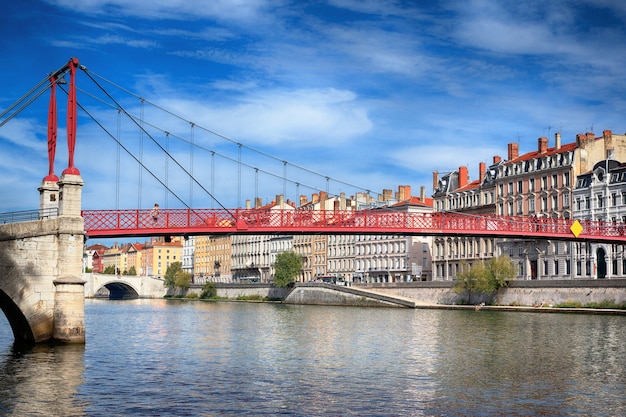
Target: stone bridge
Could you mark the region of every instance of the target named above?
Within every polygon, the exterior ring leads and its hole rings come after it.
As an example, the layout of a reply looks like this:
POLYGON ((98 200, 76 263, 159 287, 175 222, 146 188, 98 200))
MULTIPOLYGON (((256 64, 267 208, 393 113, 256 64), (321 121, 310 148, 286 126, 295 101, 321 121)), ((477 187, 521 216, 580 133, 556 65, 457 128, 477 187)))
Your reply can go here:
POLYGON ((92 298, 126 299, 141 298, 163 298, 166 294, 166 288, 162 279, 145 276, 117 275, 91 273, 82 275, 85 282, 85 297, 92 298))
POLYGON ((44 178, 40 189, 40 202, 39 215, 36 220, 4 224, 0 224, 0 307, 6 316, 13 332, 16 342, 35 343, 51 340, 85 343, 84 306, 84 282, 81 276, 84 239, 84 224, 81 214, 81 195, 83 182, 79 174, 62 174, 61 180, 44 178))

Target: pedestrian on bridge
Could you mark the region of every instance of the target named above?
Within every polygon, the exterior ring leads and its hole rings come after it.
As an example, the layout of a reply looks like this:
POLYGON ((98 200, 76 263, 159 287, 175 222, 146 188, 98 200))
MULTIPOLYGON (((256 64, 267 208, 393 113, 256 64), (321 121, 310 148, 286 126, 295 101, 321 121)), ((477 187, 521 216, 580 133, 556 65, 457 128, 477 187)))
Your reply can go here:
POLYGON ((159 212, 159 204, 157 203, 156 202, 151 212, 151 215, 155 224, 158 220, 159 212))

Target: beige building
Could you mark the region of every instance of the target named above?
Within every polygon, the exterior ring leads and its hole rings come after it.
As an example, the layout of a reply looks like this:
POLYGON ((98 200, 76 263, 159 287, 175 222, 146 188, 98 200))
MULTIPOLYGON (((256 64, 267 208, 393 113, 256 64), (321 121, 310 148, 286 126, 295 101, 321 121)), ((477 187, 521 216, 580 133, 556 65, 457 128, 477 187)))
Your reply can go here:
POLYGON ((172 238, 170 242, 162 238, 154 238, 141 249, 142 256, 145 261, 145 275, 159 277, 164 277, 168 267, 175 262, 182 262, 182 239, 179 237, 172 238))
MULTIPOLYGON (((356 235, 354 245, 354 272, 353 281, 360 282, 402 282, 432 279, 431 252, 432 238, 428 236, 386 235, 356 235)), ((420 197, 411 196, 411 188, 407 186, 399 186, 398 191, 393 198, 390 189, 383 193, 384 200, 373 210, 390 210, 411 213, 432 213, 433 199, 425 197, 425 187, 421 188, 420 197)))
POLYGON ((232 278, 231 268, 232 260, 232 237, 227 235, 219 236, 204 235, 195 237, 194 254, 194 276, 198 281, 205 280, 216 282, 231 282, 232 278))
MULTIPOLYGON (((263 235, 232 235, 232 247, 231 268, 232 278, 234 282, 263 282, 265 283, 273 281, 272 256, 272 239, 283 239, 279 236, 263 235)), ((295 210, 295 205, 289 201, 285 201, 283 195, 278 195, 275 200, 265 206, 261 206, 257 198, 254 210, 265 210, 269 211, 282 210, 295 210)))
MULTIPOLYGON (((561 144, 561 133, 556 133, 553 146, 549 147, 548 138, 542 137, 537 140, 537 149, 520 155, 517 143, 508 144, 508 157, 505 162, 496 156, 488 170, 482 164, 479 169, 479 179, 470 183, 466 167, 461 167, 458 172, 450 173, 439 178, 438 173, 434 173, 435 207, 437 211, 453 211, 474 214, 484 213, 505 216, 526 216, 540 223, 542 218, 573 218, 573 190, 577 176, 592 169, 596 163, 607 158, 626 160, 626 136, 613 134, 607 129, 600 138, 591 133, 577 135, 575 143, 561 144)), ((436 238, 434 248, 435 279, 452 280, 463 266, 476 261, 506 254, 513 260, 517 268, 517 279, 567 279, 576 277, 572 263, 572 254, 577 251, 572 242, 560 242, 545 240, 530 240, 495 238, 482 239, 459 236, 436 238)))

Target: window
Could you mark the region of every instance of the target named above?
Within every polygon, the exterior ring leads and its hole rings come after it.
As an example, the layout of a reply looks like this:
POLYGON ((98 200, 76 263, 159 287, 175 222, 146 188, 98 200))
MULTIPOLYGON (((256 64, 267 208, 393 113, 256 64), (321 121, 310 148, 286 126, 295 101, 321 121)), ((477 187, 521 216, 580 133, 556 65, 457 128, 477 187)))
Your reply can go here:
POLYGON ((522 193, 523 191, 523 183, 520 179, 520 181, 518 181, 518 188, 517 192, 519 193, 522 193))
POLYGON ((541 210, 543 211, 547 211, 547 197, 545 196, 541 198, 541 210))
POLYGON ((612 206, 617 206, 617 195, 616 193, 612 193, 611 198, 612 206))
POLYGON ((510 182, 508 184, 508 194, 512 194, 513 192, 513 184, 514 183, 510 182))
POLYGON ((553 174, 552 177, 552 187, 554 188, 558 188, 558 176, 557 174, 553 174))
POLYGON ((513 209, 513 202, 509 202, 508 205, 508 213, 506 214, 511 215, 513 215, 514 214, 513 209))
POLYGON ((517 201, 517 214, 522 214, 523 210, 523 202, 521 199, 517 201))
POLYGON ((535 190, 535 185, 534 178, 531 178, 529 181, 529 192, 534 192, 535 190))
POLYGON ((542 178, 542 189, 544 189, 544 190, 548 188, 547 182, 547 178, 548 177, 544 176, 542 178))
POLYGON ((603 198, 602 194, 598 194, 596 195, 597 203, 597 208, 602 208, 603 206, 603 198))
POLYGON ((565 187, 569 187, 570 185, 570 174, 571 173, 567 172, 563 174, 563 183, 565 187))
POLYGON ((529 204, 529 212, 534 213, 535 211, 535 199, 531 197, 528 202, 529 204))
POLYGON ((499 194, 501 197, 504 193, 504 191, 503 184, 499 184, 499 194))
POLYGON ((558 210, 558 195, 553 195, 552 198, 552 210, 558 210))
POLYGON ((566 191, 563 195, 563 207, 565 208, 569 208, 570 206, 570 194, 567 192, 566 191))
POLYGON ((585 197, 585 207, 586 209, 590 209, 590 199, 589 197, 585 197))

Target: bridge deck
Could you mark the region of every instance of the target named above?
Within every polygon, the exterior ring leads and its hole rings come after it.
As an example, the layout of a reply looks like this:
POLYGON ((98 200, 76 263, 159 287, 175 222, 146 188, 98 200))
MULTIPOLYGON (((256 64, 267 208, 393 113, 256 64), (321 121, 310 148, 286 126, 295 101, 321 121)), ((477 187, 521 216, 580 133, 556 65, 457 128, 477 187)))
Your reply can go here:
MULTIPOLYGON (((386 210, 339 211, 227 209, 170 209, 161 211, 157 219, 153 219, 149 210, 83 210, 82 215, 85 222, 85 230, 89 238, 179 235, 272 234, 381 234, 462 236, 506 237, 532 239, 575 239, 574 233, 570 229, 573 223, 572 219, 481 215, 471 215, 450 212, 428 213, 415 213, 386 210)), ((592 241, 626 242, 623 224, 597 221, 580 221, 583 229, 576 239, 592 241)))

